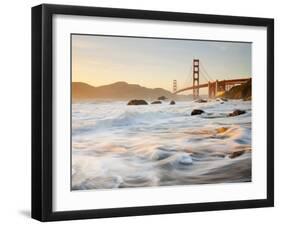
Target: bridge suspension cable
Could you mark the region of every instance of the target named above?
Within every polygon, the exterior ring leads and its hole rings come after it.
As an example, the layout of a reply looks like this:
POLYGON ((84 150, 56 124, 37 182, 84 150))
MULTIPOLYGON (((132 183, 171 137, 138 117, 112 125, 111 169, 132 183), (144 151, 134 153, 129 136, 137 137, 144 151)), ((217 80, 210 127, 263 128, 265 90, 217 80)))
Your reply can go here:
POLYGON ((201 74, 206 81, 206 82, 210 81, 210 79, 207 75, 203 70, 201 70, 201 74), (202 72, 203 72, 203 73, 202 74, 202 72))
POLYGON ((189 68, 188 73, 188 75, 185 80, 183 84, 183 87, 185 87, 189 85, 190 83, 191 85, 192 79, 191 75, 192 69, 192 64, 189 68))
POLYGON ((187 84, 192 84, 192 75, 191 77, 192 69, 192 64, 189 69, 189 71, 186 81, 187 82, 183 84, 189 85, 187 84))
MULTIPOLYGON (((206 69, 206 68, 202 62, 202 59, 201 61, 201 68, 202 68, 204 73, 206 74, 209 81, 215 81, 215 79, 212 79, 212 78, 206 69)), ((231 80, 230 76, 226 74, 223 76, 226 77, 226 80, 231 80)))
POLYGON ((202 64, 202 59, 201 61, 201 67, 203 70, 203 71, 207 76, 208 80, 206 81, 214 81, 207 71, 203 63, 202 64))

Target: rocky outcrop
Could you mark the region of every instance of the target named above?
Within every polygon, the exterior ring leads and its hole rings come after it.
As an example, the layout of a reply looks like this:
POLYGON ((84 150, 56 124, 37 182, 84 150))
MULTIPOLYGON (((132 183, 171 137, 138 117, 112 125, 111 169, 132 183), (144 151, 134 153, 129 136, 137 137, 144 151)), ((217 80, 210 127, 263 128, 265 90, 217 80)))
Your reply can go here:
POLYGON ((228 114, 229 117, 232 117, 237 116, 243 114, 247 113, 245 112, 247 111, 236 109, 238 110, 235 110, 231 113, 228 114))
POLYGON ((223 96, 224 97, 230 99, 243 99, 250 100, 252 96, 252 86, 251 79, 248 80, 250 81, 248 81, 244 84, 232 87, 230 90, 225 92, 223 96))
POLYGON ((196 109, 192 110, 191 114, 192 116, 195 115, 202 115, 200 114, 204 113, 204 111, 200 109, 196 109))
POLYGON ((170 103, 170 105, 175 105, 176 104, 174 100, 173 99, 170 103))
POLYGON ((252 99, 251 95, 250 97, 247 97, 242 100, 244 101, 251 101, 252 99))
POLYGON ((127 105, 148 105, 148 104, 145 100, 141 100, 133 99, 135 100, 130 100, 127 105))
POLYGON ((151 104, 161 104, 163 102, 159 101, 155 101, 151 102, 151 104))
POLYGON ((168 98, 164 96, 160 96, 159 98, 158 96, 158 100, 164 100, 168 99, 168 98))

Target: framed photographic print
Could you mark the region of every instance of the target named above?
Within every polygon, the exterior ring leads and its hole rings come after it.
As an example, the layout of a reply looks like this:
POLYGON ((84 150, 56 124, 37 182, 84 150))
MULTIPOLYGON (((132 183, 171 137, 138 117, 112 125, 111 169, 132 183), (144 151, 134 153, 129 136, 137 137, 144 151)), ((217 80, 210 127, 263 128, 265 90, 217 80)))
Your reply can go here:
POLYGON ((273 19, 123 9, 54 5, 43 4, 32 8, 32 217, 41 221, 48 221, 142 215, 274 206, 274 23, 273 19))

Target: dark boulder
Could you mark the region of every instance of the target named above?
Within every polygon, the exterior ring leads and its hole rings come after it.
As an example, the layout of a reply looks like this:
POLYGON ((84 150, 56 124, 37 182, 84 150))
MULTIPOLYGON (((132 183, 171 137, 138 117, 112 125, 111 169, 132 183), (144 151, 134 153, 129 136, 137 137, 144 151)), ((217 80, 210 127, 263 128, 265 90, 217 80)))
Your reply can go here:
POLYGON ((176 104, 174 100, 173 99, 170 103, 170 105, 175 105, 176 104))
POLYGON ((127 105, 148 105, 148 104, 145 100, 141 100, 133 99, 135 100, 130 100, 127 105))
POLYGON ((159 98, 158 96, 158 100, 164 100, 168 99, 168 98, 164 96, 160 96, 159 98))
POLYGON ((235 151, 230 154, 229 157, 230 158, 232 159, 240 156, 245 153, 245 150, 241 150, 239 151, 235 151))
POLYGON ((234 110, 231 114, 230 112, 228 116, 231 117, 237 116, 243 114, 247 113, 245 112, 247 111, 236 109, 238 110, 234 110))
POLYGON ((200 114, 204 113, 204 111, 200 109, 194 109, 193 111, 192 109, 191 115, 202 115, 200 114))
POLYGON ((151 102, 151 104, 161 104, 163 102, 159 101, 155 101, 151 102))
POLYGON ((194 101, 197 103, 206 103, 208 101, 204 99, 199 99, 194 101))

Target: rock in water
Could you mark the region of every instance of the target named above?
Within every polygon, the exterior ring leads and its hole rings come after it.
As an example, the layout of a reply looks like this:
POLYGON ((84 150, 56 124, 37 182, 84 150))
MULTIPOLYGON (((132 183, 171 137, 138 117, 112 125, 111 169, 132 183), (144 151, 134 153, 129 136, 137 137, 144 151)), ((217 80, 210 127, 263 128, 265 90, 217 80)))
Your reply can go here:
POLYGON ((175 101, 173 99, 170 103, 170 105, 175 105, 175 101))
POLYGON ((168 99, 168 98, 164 96, 160 96, 159 98, 158 96, 158 100, 164 100, 168 99))
POLYGON ((245 112, 247 111, 236 109, 238 110, 234 110, 231 114, 230 112, 228 116, 231 117, 237 116, 243 114, 247 113, 245 112))
POLYGON ((199 103, 206 103, 208 101, 204 99, 199 99, 194 102, 199 103))
POLYGON ((241 150, 239 151, 235 151, 230 154, 229 157, 230 158, 232 159, 240 156, 245 153, 245 150, 241 150))
POLYGON ((200 114, 204 113, 204 111, 200 109, 194 109, 193 111, 192 109, 191 115, 202 115, 200 114))
POLYGON ((159 101, 155 101, 151 102, 151 104, 161 104, 163 102, 159 101))
POLYGON ((217 98, 216 101, 222 101, 227 102, 229 100, 227 98, 221 97, 219 98, 217 98))
POLYGON ((130 100, 127 105, 148 105, 148 103, 144 100, 139 100, 133 99, 135 100, 130 100))

